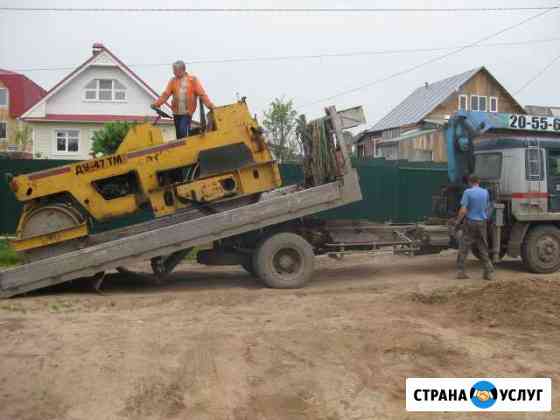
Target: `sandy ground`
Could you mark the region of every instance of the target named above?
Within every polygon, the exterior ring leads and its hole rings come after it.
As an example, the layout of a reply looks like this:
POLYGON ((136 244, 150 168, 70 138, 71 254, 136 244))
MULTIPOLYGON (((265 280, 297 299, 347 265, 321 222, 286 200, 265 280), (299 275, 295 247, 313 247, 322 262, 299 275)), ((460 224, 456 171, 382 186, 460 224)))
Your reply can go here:
POLYGON ((472 281, 454 281, 454 254, 410 258, 353 256, 340 262, 319 257, 314 281, 304 289, 283 291, 264 288, 241 269, 182 265, 167 286, 156 286, 142 279, 112 275, 105 283, 106 296, 98 295, 79 282, 35 295, 0 302, 0 419, 229 419, 233 420, 280 419, 470 418, 473 414, 414 414, 405 412, 404 393, 405 377, 553 377, 553 413, 525 415, 495 414, 497 418, 560 418, 560 275, 539 276, 524 273, 518 261, 502 262, 495 282, 482 281, 477 263, 470 261, 472 281))

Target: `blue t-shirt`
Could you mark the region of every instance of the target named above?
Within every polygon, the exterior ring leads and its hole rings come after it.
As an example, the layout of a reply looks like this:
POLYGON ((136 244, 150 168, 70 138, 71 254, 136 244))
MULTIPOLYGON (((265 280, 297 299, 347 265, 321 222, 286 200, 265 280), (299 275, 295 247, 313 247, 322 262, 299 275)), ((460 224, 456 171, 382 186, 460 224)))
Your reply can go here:
POLYGON ((466 216, 469 220, 480 221, 488 219, 487 211, 489 204, 489 195, 487 190, 476 186, 465 190, 461 202, 461 206, 467 208, 467 214, 466 216))

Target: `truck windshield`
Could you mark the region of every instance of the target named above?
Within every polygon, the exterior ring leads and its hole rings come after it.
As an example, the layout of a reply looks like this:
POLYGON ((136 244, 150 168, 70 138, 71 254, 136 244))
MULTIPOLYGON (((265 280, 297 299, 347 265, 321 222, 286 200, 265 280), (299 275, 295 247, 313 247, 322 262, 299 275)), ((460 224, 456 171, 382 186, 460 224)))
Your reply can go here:
POLYGON ((502 158, 502 153, 482 153, 475 155, 475 174, 482 179, 490 180, 493 179, 499 179, 501 174, 502 158))

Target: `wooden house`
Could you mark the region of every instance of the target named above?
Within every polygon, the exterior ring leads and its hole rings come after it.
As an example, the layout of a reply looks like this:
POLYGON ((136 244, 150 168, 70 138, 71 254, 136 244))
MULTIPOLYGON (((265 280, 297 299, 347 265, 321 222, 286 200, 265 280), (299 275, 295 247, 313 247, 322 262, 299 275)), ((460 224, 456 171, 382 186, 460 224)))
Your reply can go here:
MULTIPOLYGON (((20 117, 33 129, 33 159, 58 159, 81 160, 90 158, 92 139, 95 131, 102 129, 106 122, 118 121, 139 122, 154 120, 155 112, 149 107, 160 95, 106 47, 100 43, 94 43, 91 56, 48 91, 44 97, 37 102, 20 117)), ((160 120, 159 125, 165 140, 175 139, 175 132, 172 120, 160 120)), ((163 105, 165 112, 172 113, 167 105, 163 105)))
POLYGON ((411 94, 371 128, 355 136, 355 146, 358 157, 364 159, 376 157, 383 157, 390 160, 405 159, 412 161, 424 161, 447 162, 447 155, 443 127, 448 118, 459 110, 494 112, 526 113, 524 109, 516 100, 484 66, 432 83, 426 83, 411 94))

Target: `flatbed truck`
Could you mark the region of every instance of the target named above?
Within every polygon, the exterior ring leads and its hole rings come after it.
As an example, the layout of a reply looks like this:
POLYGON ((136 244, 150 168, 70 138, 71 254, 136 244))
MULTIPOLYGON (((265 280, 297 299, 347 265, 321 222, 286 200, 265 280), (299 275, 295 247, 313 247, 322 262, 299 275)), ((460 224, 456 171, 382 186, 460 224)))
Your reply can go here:
POLYGON ((126 271, 126 265, 149 259, 157 279, 170 273, 193 247, 212 244, 212 248, 198 252, 198 262, 209 265, 240 265, 271 288, 295 288, 304 286, 312 277, 315 255, 327 255, 336 258, 355 253, 416 255, 435 253, 457 246, 453 231, 448 223, 456 214, 460 196, 465 187, 464 176, 474 172, 482 178, 485 186, 491 190, 493 209, 489 230, 493 258, 496 262, 507 253, 513 257, 521 256, 528 270, 541 273, 557 271, 560 266, 560 187, 560 142, 556 142, 560 131, 560 120, 553 118, 549 130, 543 118, 538 129, 511 127, 512 121, 521 117, 507 114, 460 113, 450 119, 446 132, 448 145, 450 182, 434 200, 435 217, 430 223, 401 225, 372 223, 365 221, 325 221, 313 217, 318 213, 358 201, 362 198, 357 172, 352 166, 342 130, 341 117, 333 106, 326 109, 331 134, 336 139, 341 166, 338 176, 328 182, 310 186, 295 185, 276 189, 263 194, 257 202, 230 209, 224 207, 214 214, 201 214, 194 211, 179 213, 151 221, 89 236, 86 247, 8 269, 0 272, 0 296, 5 298, 83 277, 90 277, 100 284, 105 272, 112 269, 126 271))

